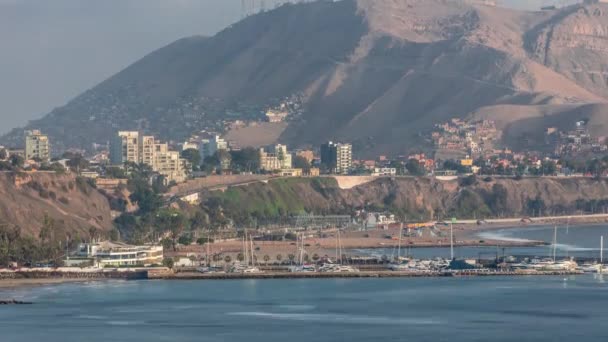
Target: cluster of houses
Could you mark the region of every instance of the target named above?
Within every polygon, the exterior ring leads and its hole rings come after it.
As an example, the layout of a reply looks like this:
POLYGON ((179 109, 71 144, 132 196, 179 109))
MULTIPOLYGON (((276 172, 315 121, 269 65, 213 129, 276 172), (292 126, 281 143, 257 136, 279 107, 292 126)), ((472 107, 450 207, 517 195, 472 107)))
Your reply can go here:
POLYGON ((555 153, 558 155, 573 155, 579 153, 605 153, 608 149, 606 137, 593 137, 589 131, 588 126, 586 121, 576 121, 574 130, 564 131, 560 131, 554 127, 547 128, 546 133, 546 137, 547 143, 555 146, 555 153))
POLYGON ((447 122, 435 125, 434 130, 431 135, 433 143, 436 149, 441 150, 459 151, 467 155, 476 156, 493 147, 496 140, 500 138, 500 133, 496 128, 495 122, 490 120, 482 120, 473 122, 469 122, 458 118, 455 118, 447 122))

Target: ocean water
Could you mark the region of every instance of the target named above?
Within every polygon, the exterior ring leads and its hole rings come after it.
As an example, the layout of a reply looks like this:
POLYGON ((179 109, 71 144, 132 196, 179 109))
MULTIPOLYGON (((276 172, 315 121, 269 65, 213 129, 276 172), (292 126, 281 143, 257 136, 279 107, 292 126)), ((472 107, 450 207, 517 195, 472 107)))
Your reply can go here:
MULTIPOLYGON (((481 240, 524 241, 528 240, 544 241, 550 244, 549 246, 535 247, 523 247, 499 248, 495 246, 477 247, 455 247, 455 256, 459 258, 476 258, 493 259, 496 255, 531 256, 548 257, 553 255, 554 226, 537 226, 535 227, 500 229, 477 233, 477 237, 481 240)), ((600 237, 604 235, 605 243, 604 255, 608 261, 608 225, 579 225, 569 226, 564 225, 558 226, 557 233, 556 256, 561 257, 571 256, 575 257, 594 258, 600 260, 600 237)), ((414 248, 409 250, 403 246, 401 255, 411 255, 417 258, 433 258, 437 257, 450 258, 450 248, 414 248)), ((398 252, 392 248, 383 249, 359 249, 354 252, 366 255, 380 256, 384 255, 395 256, 398 252)))
POLYGON ((457 278, 409 279, 261 280, 217 281, 117 281, 62 285, 1 291, 0 297, 11 297, 35 301, 34 306, 0 306, 0 342, 43 342, 173 341, 245 341, 254 342, 367 341, 467 341, 608 341, 608 330, 605 324, 608 311, 608 284, 599 276, 573 276, 569 277, 457 278))

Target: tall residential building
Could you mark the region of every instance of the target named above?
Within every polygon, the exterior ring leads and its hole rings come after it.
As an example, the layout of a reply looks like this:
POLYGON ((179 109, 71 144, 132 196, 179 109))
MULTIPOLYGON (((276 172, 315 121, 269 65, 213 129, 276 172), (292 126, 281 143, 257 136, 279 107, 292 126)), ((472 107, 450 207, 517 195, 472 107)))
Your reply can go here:
POLYGON ((321 163, 331 174, 348 174, 352 168, 352 145, 350 144, 335 143, 331 141, 321 146, 321 163))
POLYGON ((147 165, 154 165, 156 161, 155 162, 156 154, 156 142, 154 136, 142 136, 138 147, 139 153, 140 162, 147 165))
POLYGON ((127 162, 140 163, 139 133, 135 131, 119 131, 117 135, 111 141, 110 159, 112 164, 117 165, 121 165, 127 162))
POLYGON ((199 151, 203 160, 207 157, 212 156, 219 150, 228 150, 228 143, 222 138, 218 135, 217 135, 207 141, 203 141, 200 146, 199 151))
POLYGON ((185 159, 182 159, 179 152, 175 151, 169 151, 168 144, 164 143, 162 144, 155 144, 153 148, 154 151, 153 156, 153 162, 152 167, 154 171, 164 176, 169 181, 182 182, 186 180, 186 163, 185 159))
POLYGON ((138 132, 130 131, 122 131, 112 140, 111 157, 112 164, 118 165, 126 162, 130 162, 149 165, 153 170, 164 176, 167 181, 184 182, 187 176, 186 169, 186 161, 182 159, 179 152, 169 150, 168 144, 164 143, 160 143, 152 136, 142 136, 138 132))
POLYGON ((32 159, 36 158, 42 161, 48 161, 50 158, 50 145, 48 136, 43 134, 38 130, 25 131, 25 159, 32 159))
POLYGON ((285 145, 278 144, 272 148, 272 152, 266 152, 264 148, 260 148, 260 169, 267 171, 290 169, 292 168, 292 157, 285 145))

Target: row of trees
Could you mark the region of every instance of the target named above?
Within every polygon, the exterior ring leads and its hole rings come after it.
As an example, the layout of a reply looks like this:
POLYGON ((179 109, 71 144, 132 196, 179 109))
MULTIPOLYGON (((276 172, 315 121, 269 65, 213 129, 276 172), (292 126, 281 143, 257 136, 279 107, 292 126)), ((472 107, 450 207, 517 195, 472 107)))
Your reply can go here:
POLYGON ((73 249, 77 244, 82 242, 87 239, 98 237, 98 231, 92 226, 82 238, 79 234, 68 232, 62 224, 45 214, 38 236, 32 236, 22 231, 21 227, 4 221, 0 221, 0 266, 8 266, 12 263, 16 263, 20 265, 33 266, 41 264, 49 264, 57 266, 61 266, 67 250, 73 249))

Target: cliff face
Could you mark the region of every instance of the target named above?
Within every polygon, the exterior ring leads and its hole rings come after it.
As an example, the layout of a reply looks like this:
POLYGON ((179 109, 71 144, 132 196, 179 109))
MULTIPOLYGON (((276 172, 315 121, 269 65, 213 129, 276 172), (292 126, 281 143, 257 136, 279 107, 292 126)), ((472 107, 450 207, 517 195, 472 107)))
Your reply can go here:
POLYGON ((293 179, 272 181, 267 184, 256 184, 244 187, 233 187, 224 192, 213 193, 211 197, 219 200, 227 214, 237 219, 251 215, 259 217, 270 217, 287 216, 304 212, 320 214, 350 214, 355 209, 364 207, 370 210, 388 210, 421 220, 440 217, 481 218, 530 215, 540 212, 544 215, 573 213, 578 209, 600 211, 608 204, 608 182, 589 179, 525 179, 519 180, 509 179, 477 180, 475 184, 466 185, 461 181, 442 181, 426 178, 414 178, 380 179, 348 189, 341 189, 336 181, 328 177, 315 179, 293 179))
POLYGON ((112 229, 112 220, 107 199, 83 180, 70 175, 61 175, 50 173, 16 174, 10 173, 0 173, 0 223, 4 222, 20 226, 23 234, 37 237, 43 224, 45 215, 55 220, 55 234, 64 235, 68 233, 72 235, 88 236, 90 227, 94 227, 99 232, 106 232, 112 229))

